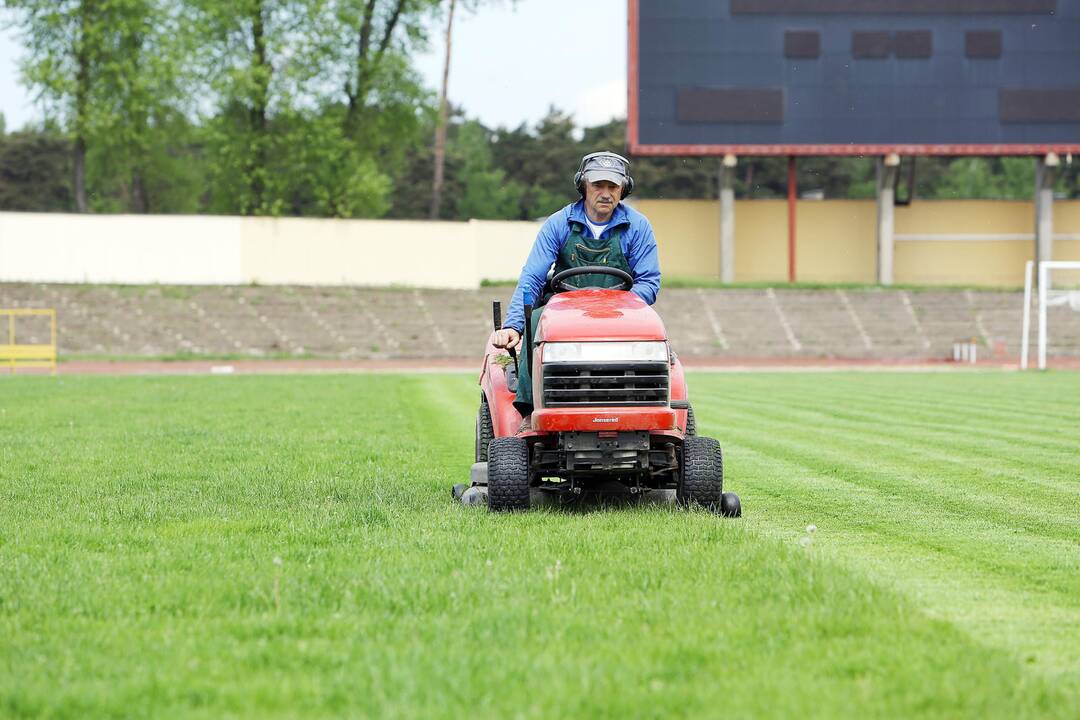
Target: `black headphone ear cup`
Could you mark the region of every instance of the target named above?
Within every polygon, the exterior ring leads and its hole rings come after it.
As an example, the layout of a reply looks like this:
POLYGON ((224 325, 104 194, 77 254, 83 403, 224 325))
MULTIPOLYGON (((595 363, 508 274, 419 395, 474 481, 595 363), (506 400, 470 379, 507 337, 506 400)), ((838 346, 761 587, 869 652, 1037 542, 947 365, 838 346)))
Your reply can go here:
POLYGON ((632 194, 634 189, 635 185, 634 179, 628 175, 626 184, 624 185, 624 189, 622 195, 623 198, 627 197, 632 194))
POLYGON ((574 184, 576 188, 580 195, 584 196, 583 173, 580 171, 574 174, 574 184))

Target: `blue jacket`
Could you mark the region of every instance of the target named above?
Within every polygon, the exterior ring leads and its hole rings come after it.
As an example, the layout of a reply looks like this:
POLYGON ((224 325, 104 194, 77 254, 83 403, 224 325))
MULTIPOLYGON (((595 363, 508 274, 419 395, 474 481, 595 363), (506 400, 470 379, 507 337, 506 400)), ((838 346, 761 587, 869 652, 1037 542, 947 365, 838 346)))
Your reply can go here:
MULTIPOLYGON (((524 310, 523 294, 528 294, 532 306, 537 303, 549 270, 555 262, 559 252, 572 231, 571 222, 575 221, 584 225, 586 218, 583 200, 579 200, 551 215, 543 225, 523 268, 502 327, 516 329, 520 334, 524 329, 524 310)), ((618 228, 622 227, 621 248, 634 278, 634 284, 631 290, 650 305, 654 303, 659 290, 661 277, 657 246, 651 225, 644 215, 620 202, 614 210, 612 219, 600 237, 605 240, 618 228)))

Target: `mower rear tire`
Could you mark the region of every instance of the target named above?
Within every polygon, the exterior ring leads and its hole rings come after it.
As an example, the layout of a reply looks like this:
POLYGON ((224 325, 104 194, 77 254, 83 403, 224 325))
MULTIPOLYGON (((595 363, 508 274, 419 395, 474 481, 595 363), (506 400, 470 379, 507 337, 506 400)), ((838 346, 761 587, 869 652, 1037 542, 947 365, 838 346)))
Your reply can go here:
POLYGON ((678 500, 684 504, 694 504, 709 508, 716 508, 721 502, 723 494, 723 461, 721 447, 716 439, 694 435, 685 437, 683 445, 683 477, 677 494, 678 500))
POLYGON ((477 415, 475 427, 475 462, 487 462, 489 445, 493 437, 493 426, 488 403, 483 395, 477 415))
POLYGON ((493 438, 488 449, 488 507, 492 512, 528 510, 530 505, 529 487, 530 483, 529 455, 527 442, 522 438, 511 436, 493 438))
POLYGON ((696 435, 696 419, 692 407, 687 408, 687 416, 685 430, 685 435, 691 436, 696 435))

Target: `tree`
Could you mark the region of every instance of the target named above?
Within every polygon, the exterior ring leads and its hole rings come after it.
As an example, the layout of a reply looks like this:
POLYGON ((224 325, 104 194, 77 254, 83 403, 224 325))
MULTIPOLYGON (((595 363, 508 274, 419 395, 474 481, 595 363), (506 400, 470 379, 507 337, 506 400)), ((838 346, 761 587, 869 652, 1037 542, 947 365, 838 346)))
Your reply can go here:
POLYGON ((446 128, 449 104, 447 95, 449 79, 452 43, 452 29, 456 0, 449 0, 449 5, 447 25, 445 36, 445 55, 441 89, 439 100, 439 109, 436 125, 433 154, 434 164, 431 206, 429 215, 430 219, 438 219, 440 213, 442 188, 444 176, 444 170, 446 135, 446 128))
POLYGON ((66 124, 73 135, 72 178, 76 211, 87 211, 85 168, 88 138, 99 122, 94 101, 99 79, 109 59, 110 10, 112 6, 109 0, 7 0, 6 6, 17 11, 14 23, 22 30, 23 40, 29 52, 21 67, 24 78, 37 89, 46 111, 66 124))
POLYGON ((456 176, 462 188, 457 200, 456 216, 460 219, 501 219, 514 216, 520 212, 521 195, 524 189, 522 184, 513 180, 507 180, 505 171, 494 166, 491 145, 492 133, 476 121, 470 121, 459 126, 450 149, 456 160, 457 169, 456 176))
POLYGON ((379 215, 387 210, 391 185, 390 170, 414 141, 429 99, 408 61, 407 49, 423 42, 422 19, 435 0, 190 0, 196 2, 208 42, 203 58, 210 81, 209 95, 217 100, 217 114, 208 122, 214 211, 253 214, 379 215))
POLYGON ((150 210, 147 172, 155 165, 149 156, 162 148, 172 136, 164 129, 162 119, 176 115, 181 95, 176 79, 182 60, 176 51, 182 25, 172 4, 157 0, 7 0, 6 5, 16 11, 13 23, 21 29, 28 54, 21 65, 24 78, 36 88, 46 116, 65 126, 72 138, 72 185, 76 210, 105 209, 150 210), (88 188, 92 188, 96 208, 88 200, 88 188))
POLYGON ((209 94, 217 99, 217 114, 209 124, 208 141, 211 151, 210 179, 214 190, 213 210, 246 214, 267 214, 273 212, 277 197, 267 189, 273 179, 269 162, 273 145, 270 129, 271 93, 283 93, 281 75, 288 70, 279 62, 276 68, 273 60, 283 55, 291 40, 290 31, 297 17, 304 15, 303 3, 286 0, 241 0, 235 3, 216 0, 193 0, 194 20, 204 38, 199 56, 209 84, 209 94))
POLYGON ((42 129, 26 129, 0 137, 0 209, 5 210, 46 212, 67 211, 72 207, 72 190, 70 182, 71 149, 69 140, 58 129, 46 127, 42 129))

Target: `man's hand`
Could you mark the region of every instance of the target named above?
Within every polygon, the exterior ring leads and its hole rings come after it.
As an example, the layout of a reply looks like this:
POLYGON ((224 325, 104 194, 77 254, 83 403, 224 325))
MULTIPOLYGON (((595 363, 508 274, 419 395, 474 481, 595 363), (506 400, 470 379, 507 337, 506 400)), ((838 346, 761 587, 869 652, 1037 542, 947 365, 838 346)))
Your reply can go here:
POLYGON ((517 330, 510 328, 506 328, 496 331, 494 336, 493 343, 495 347, 511 349, 517 347, 520 343, 521 337, 517 330))

